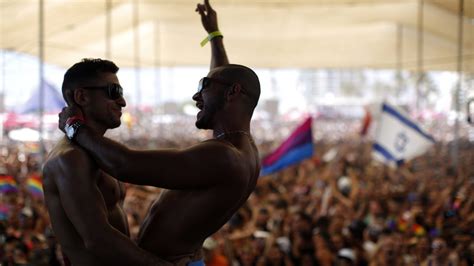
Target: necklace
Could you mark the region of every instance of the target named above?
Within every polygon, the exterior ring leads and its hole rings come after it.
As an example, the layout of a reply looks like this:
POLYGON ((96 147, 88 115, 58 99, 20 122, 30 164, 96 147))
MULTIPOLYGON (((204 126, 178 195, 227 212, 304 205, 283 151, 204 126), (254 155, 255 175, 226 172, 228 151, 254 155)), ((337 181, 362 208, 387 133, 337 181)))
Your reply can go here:
POLYGON ((222 137, 227 135, 238 134, 246 135, 251 138, 251 137, 250 133, 249 133, 245 131, 239 130, 241 131, 236 131, 224 132, 219 134, 214 138, 218 139, 222 137))

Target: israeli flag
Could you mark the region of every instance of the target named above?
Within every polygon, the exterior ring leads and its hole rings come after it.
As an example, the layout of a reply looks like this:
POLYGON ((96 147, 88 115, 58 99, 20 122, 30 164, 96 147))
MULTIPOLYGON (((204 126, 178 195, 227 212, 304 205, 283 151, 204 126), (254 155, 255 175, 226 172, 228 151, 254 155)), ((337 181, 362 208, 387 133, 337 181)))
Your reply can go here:
POLYGON ((435 141, 432 136, 431 136, 425 132, 401 110, 400 110, 383 102, 382 107, 382 111, 380 116, 374 144, 373 147, 373 154, 375 158, 387 164, 392 164, 400 165, 405 161, 411 159, 424 153, 433 145, 435 141))

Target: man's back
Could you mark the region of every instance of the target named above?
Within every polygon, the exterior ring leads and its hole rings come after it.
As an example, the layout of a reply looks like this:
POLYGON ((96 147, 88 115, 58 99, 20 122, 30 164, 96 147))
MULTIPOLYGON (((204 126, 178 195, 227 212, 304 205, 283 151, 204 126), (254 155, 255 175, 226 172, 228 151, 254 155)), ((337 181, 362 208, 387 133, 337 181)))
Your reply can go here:
MULTIPOLYGON (((71 143, 64 138, 52 150, 44 167, 44 187, 45 199, 52 222, 53 229, 58 238, 64 252, 74 265, 103 265, 99 259, 86 250, 86 245, 77 228, 70 217, 67 202, 70 202, 72 197, 65 192, 70 191, 74 194, 74 185, 78 188, 90 183, 100 191, 107 209, 107 217, 110 224, 116 229, 125 234, 128 234, 128 228, 126 218, 120 204, 124 196, 124 191, 119 182, 103 173, 81 148, 71 143), (69 180, 73 177, 68 175, 68 171, 73 172, 79 170, 76 168, 90 168, 89 174, 80 176, 75 180, 69 180), (77 165, 73 168, 66 166, 73 163, 79 158, 87 164, 77 165)), ((73 202, 75 208, 90 208, 89 203, 81 202, 73 202)))
POLYGON ((154 204, 142 226, 138 242, 139 246, 168 261, 176 262, 183 258, 199 257, 200 249, 205 238, 218 230, 244 203, 254 188, 259 174, 259 162, 257 149, 249 136, 239 136, 237 142, 232 143, 222 140, 210 140, 197 145, 219 145, 223 149, 230 149, 235 155, 235 160, 228 162, 229 175, 220 177, 224 181, 212 187, 180 190, 168 190, 163 192, 160 197, 154 204))

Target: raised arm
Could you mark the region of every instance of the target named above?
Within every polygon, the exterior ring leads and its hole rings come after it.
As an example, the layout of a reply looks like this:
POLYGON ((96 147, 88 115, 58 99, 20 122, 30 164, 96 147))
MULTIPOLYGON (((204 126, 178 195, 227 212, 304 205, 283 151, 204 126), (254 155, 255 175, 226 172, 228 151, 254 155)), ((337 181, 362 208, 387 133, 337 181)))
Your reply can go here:
POLYGON ((52 165, 49 164, 44 167, 44 174, 48 176, 54 176, 56 181, 57 186, 62 205, 67 215, 84 242, 86 249, 99 258, 108 265, 157 265, 161 261, 149 253, 141 249, 128 238, 110 225, 107 218, 107 207, 94 179, 90 177, 95 174, 91 166, 93 162, 89 160, 84 152, 75 150, 67 153, 52 165))
MULTIPOLYGON (((196 12, 200 13, 202 24, 204 28, 208 34, 218 31, 218 24, 216 11, 212 8, 208 0, 204 0, 204 4, 197 4, 196 12)), ((211 70, 217 67, 229 64, 229 61, 224 47, 222 35, 217 37, 215 37, 210 41, 212 54, 211 59, 211 63, 210 68, 211 70)))

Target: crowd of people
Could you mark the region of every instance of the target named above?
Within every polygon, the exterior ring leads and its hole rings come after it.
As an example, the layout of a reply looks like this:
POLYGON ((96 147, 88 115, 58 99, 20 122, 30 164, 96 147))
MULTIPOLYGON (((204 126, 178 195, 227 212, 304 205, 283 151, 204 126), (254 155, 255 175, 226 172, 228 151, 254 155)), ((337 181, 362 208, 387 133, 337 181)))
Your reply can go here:
POLYGON ((1 148, 0 165, 0 265, 61 265, 59 261, 60 249, 56 242, 54 234, 51 229, 49 216, 44 201, 41 188, 34 187, 30 181, 32 178, 41 179, 40 159, 37 147, 30 148, 22 145, 11 145, 1 148))
MULTIPOLYGON (((205 265, 461 265, 474 265, 474 198, 470 195, 474 193, 474 146, 472 142, 464 141, 461 146, 458 167, 452 167, 449 144, 439 143, 426 154, 395 169, 376 162, 371 157, 371 143, 358 137, 351 137, 336 141, 318 140, 315 144, 315 156, 299 164, 269 176, 260 177, 256 188, 247 202, 222 229, 204 242, 205 265)), ((1 156, 0 179, 2 191, 0 195, 0 265, 63 265, 62 254, 51 227, 43 198, 29 188, 29 177, 39 174, 39 156, 11 147, 4 147, 1 156)), ((124 204, 132 238, 136 238, 141 224, 152 201, 156 199, 161 191, 157 188, 127 185, 127 194, 124 204)), ((197 141, 205 135, 194 139, 189 137, 183 142, 155 141, 154 148, 175 146, 179 147, 197 141)), ((257 140, 261 155, 265 155, 277 146, 277 142, 261 142, 257 140)), ((149 142, 132 139, 124 142, 137 148, 148 148, 149 142)))
POLYGON ((379 164, 371 159, 371 143, 347 140, 339 143, 316 143, 317 155, 312 159, 273 175, 261 178, 254 193, 245 206, 213 239, 212 257, 224 256, 229 264, 237 262, 241 265, 472 265, 474 261, 474 200, 471 196, 474 188, 474 155, 472 143, 464 142, 458 168, 451 168, 448 145, 439 144, 428 153, 396 169, 379 164), (338 149, 337 155, 327 162, 324 156, 330 149, 338 149))

